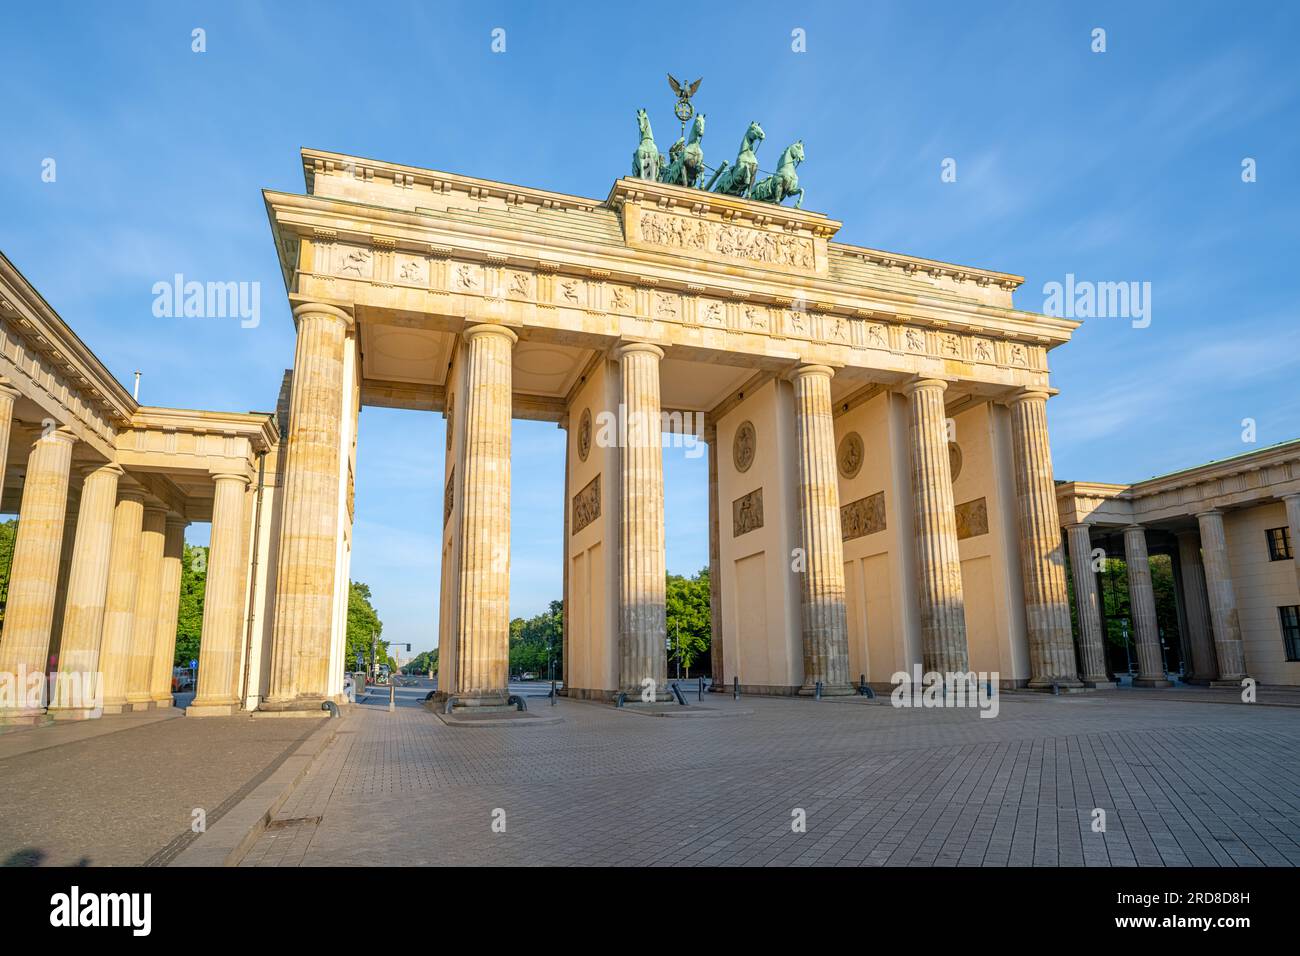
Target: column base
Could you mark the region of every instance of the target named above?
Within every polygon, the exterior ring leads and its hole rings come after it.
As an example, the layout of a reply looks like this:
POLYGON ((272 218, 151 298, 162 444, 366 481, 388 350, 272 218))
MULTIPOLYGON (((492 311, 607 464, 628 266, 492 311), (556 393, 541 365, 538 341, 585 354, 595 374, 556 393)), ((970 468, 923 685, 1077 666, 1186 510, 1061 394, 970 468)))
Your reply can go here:
POLYGON ((226 702, 216 701, 206 702, 197 700, 185 709, 185 717, 209 717, 232 716, 239 712, 239 703, 235 701, 226 702))
MULTIPOLYGON (((854 685, 846 683, 841 684, 823 684, 821 695, 825 697, 852 696, 857 692, 854 685)), ((796 696, 805 697, 816 697, 816 686, 806 684, 797 689, 796 696)))
POLYGON ((92 719, 97 719, 103 715, 104 711, 100 708, 84 708, 68 707, 66 708, 50 708, 47 713, 52 720, 60 722, 67 721, 76 721, 92 719))
POLYGON ((33 709, 0 709, 0 726, 34 726, 44 723, 46 719, 46 712, 45 708, 33 709))
POLYGON ((1242 681, 1247 679, 1247 675, 1241 675, 1240 677, 1232 678, 1221 678, 1210 681, 1208 686, 1212 688, 1227 688, 1240 689, 1242 681))
POLYGON ((1134 679, 1132 683, 1133 687, 1154 688, 1162 688, 1174 686, 1172 681, 1162 678, 1143 678, 1139 677, 1134 679))
POLYGON ((101 708, 103 714, 108 715, 119 715, 128 711, 129 707, 125 699, 114 701, 105 701, 101 708))
POLYGON ((1047 677, 1031 679, 1026 686, 1029 690, 1050 691, 1056 686, 1063 690, 1076 690, 1084 688, 1085 683, 1076 677, 1047 677))
POLYGON ((341 695, 337 697, 319 696, 308 696, 289 699, 270 699, 262 700, 252 715, 259 718, 284 717, 316 717, 331 716, 324 706, 325 702, 332 702, 342 710, 347 703, 346 699, 341 695))
POLYGON ((1084 677, 1083 682, 1084 686, 1090 689, 1100 689, 1109 690, 1118 688, 1118 683, 1107 678, 1099 679, 1093 679, 1084 677))
POLYGON ((173 696, 169 694, 165 696, 153 698, 153 702, 156 707, 160 709, 165 709, 173 707, 175 704, 175 700, 173 696))
POLYGON ((154 703, 151 699, 140 701, 128 701, 127 707, 132 712, 148 711, 153 708, 154 703))
POLYGON ((612 699, 616 700, 619 693, 625 694, 625 705, 630 705, 634 703, 640 703, 644 704, 676 702, 670 689, 657 689, 651 701, 643 701, 642 696, 643 690, 639 687, 634 689, 624 689, 620 691, 615 691, 612 695, 612 699))

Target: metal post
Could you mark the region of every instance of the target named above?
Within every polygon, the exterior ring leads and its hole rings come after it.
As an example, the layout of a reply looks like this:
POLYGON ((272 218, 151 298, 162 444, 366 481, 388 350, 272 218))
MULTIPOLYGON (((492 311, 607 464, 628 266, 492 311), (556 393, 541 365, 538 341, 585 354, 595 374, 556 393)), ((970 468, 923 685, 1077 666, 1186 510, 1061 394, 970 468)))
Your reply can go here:
POLYGON ((739 696, 739 685, 738 676, 733 676, 733 700, 738 700, 739 696))
POLYGON ((395 684, 390 678, 390 698, 388 708, 389 712, 395 712, 395 684))

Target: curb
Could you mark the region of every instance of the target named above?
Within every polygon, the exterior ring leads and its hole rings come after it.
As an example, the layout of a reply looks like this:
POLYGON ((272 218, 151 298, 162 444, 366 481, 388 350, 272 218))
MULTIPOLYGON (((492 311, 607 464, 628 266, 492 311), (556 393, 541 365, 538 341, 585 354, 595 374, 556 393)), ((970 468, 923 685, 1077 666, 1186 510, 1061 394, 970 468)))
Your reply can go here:
POLYGON ((323 725, 315 730, 274 772, 167 865, 177 867, 236 867, 298 784, 332 741, 347 718, 336 719, 322 716, 323 725))

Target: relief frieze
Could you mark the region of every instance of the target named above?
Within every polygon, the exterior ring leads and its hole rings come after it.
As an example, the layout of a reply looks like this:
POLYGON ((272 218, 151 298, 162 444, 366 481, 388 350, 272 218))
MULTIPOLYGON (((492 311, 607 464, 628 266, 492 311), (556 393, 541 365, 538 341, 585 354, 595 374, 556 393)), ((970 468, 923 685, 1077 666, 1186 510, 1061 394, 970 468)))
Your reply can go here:
POLYGON ((886 522, 884 492, 882 491, 841 506, 842 539, 846 541, 876 533, 886 529, 886 522))
POLYGON ((815 254, 812 239, 709 220, 644 210, 640 217, 641 240, 650 244, 784 267, 811 270, 815 270, 815 254))
POLYGON ((573 497, 572 534, 575 535, 597 519, 601 513, 600 474, 597 474, 584 488, 573 497))
POLYGON ((957 535, 959 540, 986 534, 989 530, 986 499, 982 497, 955 505, 957 535))

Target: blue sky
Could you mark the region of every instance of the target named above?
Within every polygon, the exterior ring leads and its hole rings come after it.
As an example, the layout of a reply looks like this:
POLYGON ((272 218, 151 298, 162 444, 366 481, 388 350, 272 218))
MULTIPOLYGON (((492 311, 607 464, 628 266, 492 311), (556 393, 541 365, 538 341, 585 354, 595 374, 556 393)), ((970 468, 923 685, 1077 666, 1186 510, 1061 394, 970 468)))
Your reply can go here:
MULTIPOLYGON (((1300 107, 1295 60, 1300 5, 1267 3, 776 3, 657 5, 653 14, 602 4, 385 3, 368 7, 350 3, 25 4, 0 14, 0 246, 122 381, 143 370, 141 400, 151 404, 270 411, 294 338, 259 190, 303 190, 299 147, 305 145, 602 198, 629 166, 637 106, 649 109, 661 144, 673 139, 665 72, 704 80, 695 102, 708 116, 707 161, 731 157, 748 121, 759 119, 773 148, 804 139, 806 207, 843 220, 842 241, 1026 275, 1017 306, 1043 310, 1045 282, 1079 280, 1151 282, 1151 325, 1116 318, 1092 320, 1050 358, 1059 396, 1048 406, 1057 477, 1126 482, 1244 451, 1242 419, 1255 419, 1258 446, 1300 436, 1300 335, 1295 294, 1300 107), (179 272, 198 281, 261 281, 262 324, 246 330, 235 320, 154 318, 151 286, 179 272), (193 28, 206 30, 207 52, 191 52, 193 28), (1255 159, 1258 181, 1242 183, 1241 162, 1255 159), (957 182, 940 181, 944 159, 956 159, 957 182), (506 52, 491 52, 492 29, 505 29, 506 52), (1106 29, 1106 53, 1091 52, 1095 27, 1106 29), (806 31, 806 53, 792 52, 792 30, 806 31), (56 160, 56 181, 41 181, 44 159, 56 160)), ((360 430, 354 578, 371 583, 389 637, 426 649, 435 642, 443 426, 439 416, 366 408, 360 430)), ((534 614, 560 593, 562 437, 554 425, 515 422, 512 614, 534 614)), ((707 562, 706 459, 685 460, 679 448, 666 458, 669 570, 690 573, 707 562)))

